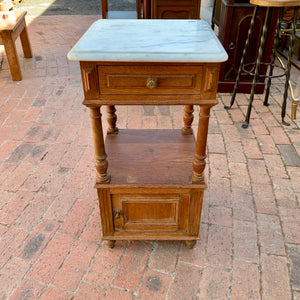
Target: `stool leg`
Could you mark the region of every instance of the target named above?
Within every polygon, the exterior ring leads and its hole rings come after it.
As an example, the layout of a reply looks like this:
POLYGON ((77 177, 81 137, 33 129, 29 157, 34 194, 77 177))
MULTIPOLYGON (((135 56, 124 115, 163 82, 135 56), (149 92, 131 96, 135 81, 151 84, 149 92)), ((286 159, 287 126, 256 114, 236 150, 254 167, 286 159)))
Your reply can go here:
POLYGON ((277 20, 277 23, 275 32, 275 36, 273 44, 271 59, 270 64, 270 68, 268 76, 267 86, 265 94, 264 105, 266 106, 270 105, 268 104, 269 92, 270 94, 271 81, 273 74, 274 65, 275 59, 277 55, 277 52, 279 37, 281 23, 283 11, 283 8, 280 8, 279 16, 277 20))
POLYGON ((22 77, 20 65, 17 52, 16 46, 11 35, 9 35, 4 38, 3 37, 3 42, 7 58, 11 74, 12 80, 17 81, 23 80, 22 79, 22 77))
POLYGON ((244 124, 242 126, 243 128, 247 128, 249 124, 252 106, 253 101, 254 97, 257 80, 259 76, 259 71, 263 52, 266 39, 268 31, 268 27, 272 15, 273 9, 272 7, 267 7, 266 15, 265 18, 264 22, 262 35, 258 52, 258 56, 256 62, 255 71, 252 83, 251 93, 247 112, 244 124))
MULTIPOLYGON (((32 58, 32 52, 30 42, 28 36, 26 24, 23 30, 20 35, 20 38, 25 58, 32 58)), ((24 22, 25 24, 25 20, 23 20, 24 22)))
POLYGON ((238 71, 234 88, 230 104, 230 106, 224 106, 225 109, 230 109, 234 103, 239 82, 242 71, 243 66, 246 56, 250 40, 251 35, 253 30, 254 24, 255 19, 257 14, 258 6, 256 6, 255 5, 254 10, 250 24, 249 31, 248 29, 248 34, 243 51, 241 60, 238 71))
POLYGON ((300 7, 295 7, 294 10, 294 17, 292 25, 292 31, 290 37, 289 49, 287 65, 286 70, 286 79, 285 83, 283 99, 281 115, 282 119, 282 123, 287 126, 290 125, 290 124, 284 121, 284 119, 286 112, 286 104, 288 92, 289 83, 290 79, 291 61, 293 48, 294 46, 295 39, 295 35, 297 23, 298 13, 298 8, 300 7))

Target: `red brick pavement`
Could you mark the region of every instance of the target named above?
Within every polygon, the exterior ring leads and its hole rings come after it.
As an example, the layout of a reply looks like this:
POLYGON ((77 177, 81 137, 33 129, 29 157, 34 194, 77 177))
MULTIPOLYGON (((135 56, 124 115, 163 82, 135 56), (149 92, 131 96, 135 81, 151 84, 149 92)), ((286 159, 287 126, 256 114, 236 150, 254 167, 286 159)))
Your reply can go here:
MULTIPOLYGON (((36 18, 28 18, 30 38, 34 54, 33 60, 20 57, 23 79, 20 83, 11 81, 7 63, 2 47, 0 53, 3 60, 0 79, 0 299, 214 299, 266 299, 275 300, 300 299, 300 176, 299 159, 300 151, 299 110, 297 123, 290 120, 290 102, 287 111, 291 127, 283 127, 280 122, 280 107, 282 87, 276 83, 273 88, 269 107, 263 107, 260 94, 255 97, 251 125, 247 130, 241 128, 248 101, 248 95, 237 95, 237 103, 229 112, 222 109, 230 100, 229 94, 218 94, 220 104, 212 110, 208 142, 208 164, 206 170, 209 188, 205 191, 201 228, 201 239, 192 251, 179 242, 117 242, 114 250, 101 243, 96 191, 93 187, 95 172, 93 165, 93 147, 88 111, 81 103, 83 97, 78 63, 67 61, 66 54, 94 20, 96 16, 41 16, 36 18)), ((118 126, 134 128, 181 128, 183 107, 134 107, 118 107, 118 126)), ((199 109, 195 108, 195 128, 199 109)), ((16 45, 21 53, 19 40, 16 45)))

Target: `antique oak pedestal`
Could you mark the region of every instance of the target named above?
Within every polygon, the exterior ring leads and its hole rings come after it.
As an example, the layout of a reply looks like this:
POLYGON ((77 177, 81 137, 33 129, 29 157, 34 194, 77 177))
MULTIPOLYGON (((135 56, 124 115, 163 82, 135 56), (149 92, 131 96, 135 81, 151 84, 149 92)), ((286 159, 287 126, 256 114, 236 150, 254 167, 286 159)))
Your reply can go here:
POLYGON ((216 95, 220 63, 227 59, 227 54, 206 22, 198 20, 100 20, 95 22, 68 54, 69 59, 80 61, 84 93, 83 104, 89 107, 93 130, 97 176, 95 187, 97 188, 102 226, 102 233, 109 246, 113 247, 116 240, 184 240, 189 247, 193 247, 199 237, 199 230, 203 193, 206 186, 204 176, 207 137, 210 108, 217 103, 216 95), (116 126, 116 110, 114 105, 185 105, 184 126, 182 130, 119 130, 116 126), (109 127, 105 143, 104 142, 100 109, 102 105, 109 105, 108 118, 109 127), (194 104, 200 106, 200 114, 196 143, 191 128, 194 104))

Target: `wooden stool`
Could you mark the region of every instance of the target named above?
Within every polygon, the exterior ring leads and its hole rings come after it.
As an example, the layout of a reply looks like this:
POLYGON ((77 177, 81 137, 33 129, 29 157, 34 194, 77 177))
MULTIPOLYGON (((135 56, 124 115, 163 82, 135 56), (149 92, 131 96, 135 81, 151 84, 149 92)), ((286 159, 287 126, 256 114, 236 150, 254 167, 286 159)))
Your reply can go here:
POLYGON ((11 72, 12 80, 17 81, 21 80, 22 76, 19 61, 17 52, 15 44, 15 41, 19 35, 20 38, 25 58, 32 58, 32 53, 30 44, 27 32, 27 29, 25 19, 25 15, 28 13, 24 11, 19 11, 15 12, 10 12, 7 14, 15 14, 15 18, 13 21, 9 18, 0 20, 0 45, 4 45, 5 50, 7 57, 9 66, 11 72))
POLYGON ((271 80, 272 78, 277 77, 286 76, 283 98, 281 115, 283 125, 290 125, 284 119, 286 112, 286 104, 288 88, 290 84, 290 75, 292 51, 295 39, 296 26, 298 15, 298 11, 300 4, 300 0, 250 0, 250 3, 255 5, 255 6, 248 33, 248 35, 243 52, 240 65, 236 79, 233 94, 231 99, 230 106, 225 106, 226 109, 230 109, 234 103, 239 82, 242 71, 254 76, 253 77, 252 86, 248 108, 244 124, 242 126, 243 128, 247 128, 249 124, 256 83, 259 77, 263 77, 268 78, 267 86, 265 96, 264 105, 268 106, 268 99, 270 90, 271 80), (256 17, 259 6, 267 7, 267 9, 263 27, 258 55, 256 62, 249 65, 255 65, 255 71, 253 72, 245 70, 246 63, 244 64, 245 59, 256 17), (290 31, 290 41, 287 65, 285 67, 277 54, 278 41, 281 28, 280 25, 282 21, 283 11, 285 7, 294 7, 294 13, 292 25, 292 29, 290 31), (268 32, 268 27, 273 13, 278 14, 277 26, 274 39, 271 60, 269 63, 263 62, 261 61, 266 39, 268 32), (283 69, 283 74, 275 76, 273 74, 273 70, 276 65, 274 63, 276 57, 279 58, 280 64, 279 68, 283 69), (269 65, 269 75, 260 75, 259 72, 261 64, 269 65))

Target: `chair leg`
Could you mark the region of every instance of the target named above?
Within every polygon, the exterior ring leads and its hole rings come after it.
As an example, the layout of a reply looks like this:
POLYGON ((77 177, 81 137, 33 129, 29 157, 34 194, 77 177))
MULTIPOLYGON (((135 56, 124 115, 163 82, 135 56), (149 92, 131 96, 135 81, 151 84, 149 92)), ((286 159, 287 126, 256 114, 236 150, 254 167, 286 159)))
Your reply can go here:
POLYGON ((283 98, 282 109, 281 113, 282 123, 287 126, 290 125, 289 123, 284 121, 284 120, 286 113, 286 104, 287 100, 288 90, 290 79, 291 61, 292 55, 295 39, 296 25, 297 27, 298 11, 299 7, 295 7, 294 10, 294 17, 292 25, 292 31, 290 36, 289 51, 287 64, 286 71, 286 77, 284 91, 283 98))
MULTIPOLYGON (((26 58, 32 58, 32 52, 30 43, 27 31, 26 23, 25 26, 23 30, 20 34, 21 45, 22 45, 24 56, 26 58)), ((25 23, 25 20, 24 21, 25 23)))
POLYGON ((268 26, 269 26, 272 15, 273 9, 272 7, 267 7, 267 9, 263 27, 263 30, 260 43, 257 60, 256 59, 255 71, 252 83, 251 93, 247 112, 244 124, 242 126, 243 128, 247 128, 249 124, 252 106, 257 80, 259 76, 259 73, 262 56, 266 39, 268 31, 268 26))
POLYGON ((268 102, 272 77, 273 76, 274 64, 277 54, 277 50, 278 46, 280 29, 283 11, 283 8, 280 8, 279 16, 278 16, 276 28, 275 32, 275 36, 273 44, 271 59, 270 64, 270 68, 268 76, 267 86, 265 94, 264 105, 267 106, 269 105, 268 102))
POLYGON ((22 75, 19 60, 17 51, 15 43, 12 36, 10 35, 11 36, 6 36, 3 40, 4 47, 6 54, 10 70, 12 79, 14 81, 18 81, 22 80, 22 75))
POLYGON ((231 100, 230 105, 231 106, 224 106, 225 109, 230 109, 234 103, 240 78, 242 71, 243 66, 245 58, 246 58, 248 48, 250 40, 254 25, 254 22, 257 14, 258 6, 256 6, 255 5, 254 10, 250 24, 249 30, 248 31, 248 35, 246 40, 244 49, 243 51, 241 60, 237 75, 235 84, 231 100))

